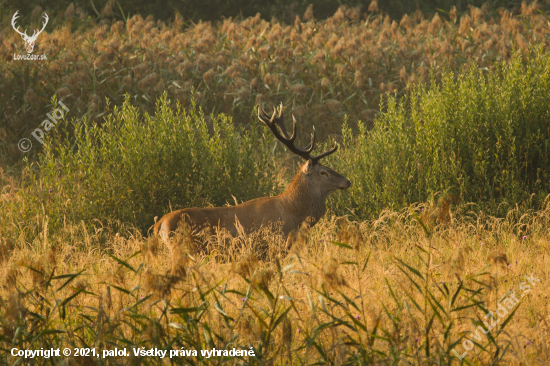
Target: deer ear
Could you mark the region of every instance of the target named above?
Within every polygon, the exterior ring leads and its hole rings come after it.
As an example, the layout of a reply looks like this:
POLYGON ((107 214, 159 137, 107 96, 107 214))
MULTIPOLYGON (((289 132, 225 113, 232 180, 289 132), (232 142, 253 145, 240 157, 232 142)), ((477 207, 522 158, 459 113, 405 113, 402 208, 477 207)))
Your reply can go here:
POLYGON ((308 160, 303 166, 302 168, 302 172, 305 174, 310 174, 312 172, 313 164, 312 160, 308 160))

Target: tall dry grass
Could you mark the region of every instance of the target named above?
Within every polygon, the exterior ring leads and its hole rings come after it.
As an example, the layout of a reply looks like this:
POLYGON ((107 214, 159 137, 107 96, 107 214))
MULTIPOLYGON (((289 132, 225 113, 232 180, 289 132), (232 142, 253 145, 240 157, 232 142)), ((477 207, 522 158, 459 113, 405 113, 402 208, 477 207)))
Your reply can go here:
POLYGON ((135 15, 125 21, 114 21, 106 15, 97 23, 88 18, 80 18, 73 7, 68 9, 64 16, 50 21, 53 26, 39 36, 35 53, 48 55, 48 60, 40 62, 15 62, 12 55, 22 52, 23 42, 9 25, 9 16, 2 20, 0 56, 0 72, 5 75, 0 92, 4 105, 1 111, 0 147, 12 161, 21 157, 16 143, 39 124, 51 110, 50 101, 54 94, 68 106, 74 116, 80 118, 85 116, 101 121, 106 105, 105 98, 118 105, 122 104, 126 92, 144 111, 153 114, 155 99, 166 90, 171 100, 189 107, 191 91, 195 89, 198 102, 207 113, 227 112, 243 125, 249 123, 252 107, 256 104, 270 105, 284 102, 302 123, 303 132, 308 131, 314 121, 320 134, 339 133, 343 113, 348 113, 355 120, 372 121, 378 110, 380 94, 387 92, 403 93, 406 85, 427 81, 432 67, 437 74, 444 65, 456 72, 476 59, 481 68, 491 68, 495 61, 510 59, 513 48, 527 52, 532 45, 548 45, 550 32, 547 15, 538 11, 535 2, 521 7, 521 13, 512 13, 483 6, 459 17, 456 11, 426 19, 421 13, 406 15, 397 22, 371 8, 364 19, 356 9, 342 7, 328 20, 316 21, 309 10, 290 25, 262 20, 259 16, 238 20, 229 19, 214 23, 187 24, 178 15, 170 24, 135 15))
MULTIPOLYGON (((17 360, 7 353, 13 346, 22 349, 93 347, 101 349, 127 348, 131 356, 102 359, 71 357, 54 361, 69 364, 160 364, 158 357, 134 357, 131 349, 140 347, 179 350, 254 348, 256 356, 231 358, 178 357, 171 360, 172 364, 249 364, 296 365, 318 363, 338 365, 348 364, 459 365, 453 349, 463 355, 462 342, 472 338, 477 346, 464 357, 470 365, 543 365, 548 358, 550 309, 547 305, 546 284, 549 278, 548 235, 550 208, 516 217, 518 212, 512 210, 506 219, 498 219, 473 213, 454 219, 449 203, 422 205, 403 212, 384 212, 376 221, 350 222, 345 218, 324 219, 313 229, 301 229, 292 236, 290 252, 283 252, 284 242, 266 233, 262 235, 272 252, 262 262, 256 255, 258 238, 242 237, 223 247, 216 247, 218 238, 212 239, 208 252, 202 252, 191 234, 184 227, 168 246, 153 238, 142 238, 138 231, 128 228, 115 233, 109 225, 90 233, 84 225, 69 225, 53 236, 47 230, 32 243, 1 238, 2 286, 0 293, 0 342, 2 363, 15 364, 17 360), (497 304, 513 290, 520 301, 488 335, 475 340, 473 332, 483 321, 487 310, 495 312, 497 304), (526 274, 539 279, 522 298, 520 289, 526 274)), ((47 360, 37 359, 36 364, 45 364, 47 360)))

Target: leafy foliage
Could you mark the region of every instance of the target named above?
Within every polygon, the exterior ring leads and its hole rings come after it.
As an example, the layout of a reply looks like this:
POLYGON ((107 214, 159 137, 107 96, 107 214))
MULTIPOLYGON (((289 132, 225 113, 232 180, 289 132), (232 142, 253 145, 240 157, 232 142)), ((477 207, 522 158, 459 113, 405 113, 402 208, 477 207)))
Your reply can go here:
POLYGON ((271 137, 264 138, 254 127, 245 132, 235 126, 228 117, 221 115, 207 119, 199 108, 194 106, 188 110, 179 108, 173 112, 165 96, 159 99, 155 116, 142 115, 128 101, 121 108, 115 107, 101 126, 93 122, 73 120, 65 123, 64 132, 56 131, 50 135, 52 139, 45 141, 44 153, 37 164, 38 173, 31 176, 33 189, 26 191, 26 196, 35 209, 43 205, 51 219, 52 228, 58 227, 66 216, 77 222, 83 220, 90 223, 93 219, 106 220, 113 219, 132 223, 145 230, 152 225, 154 216, 161 216, 169 210, 193 206, 222 205, 228 201, 234 205, 234 199, 241 201, 268 194, 277 188, 269 146, 273 144, 271 137))
POLYGON ((348 194, 335 197, 335 208, 342 212, 349 208, 359 217, 376 215, 386 207, 400 208, 404 205, 433 199, 436 194, 447 193, 459 197, 465 202, 473 202, 483 205, 492 213, 502 215, 512 206, 526 202, 532 207, 538 207, 550 191, 550 111, 547 100, 550 90, 550 56, 537 50, 525 62, 519 54, 508 64, 503 63, 493 70, 489 71, 473 66, 463 74, 456 75, 448 71, 443 74, 441 81, 413 88, 407 97, 399 100, 393 95, 383 100, 385 108, 370 131, 361 123, 359 135, 355 137, 349 127, 344 127, 344 151, 331 158, 336 169, 347 175, 354 185, 348 194))
MULTIPOLYGON (((101 123, 106 111, 106 97, 114 105, 121 106, 127 93, 142 113, 155 114, 155 100, 166 91, 174 109, 176 101, 189 108, 193 89, 198 104, 209 114, 228 113, 235 123, 246 126, 252 122, 251 112, 256 104, 266 107, 284 102, 288 114, 293 113, 300 122, 300 136, 306 136, 314 124, 321 138, 340 133, 343 114, 348 114, 352 128, 359 119, 369 127, 378 111, 379 96, 388 91, 404 95, 407 86, 429 81, 431 68, 438 76, 445 67, 458 74, 464 67, 475 62, 481 67, 492 68, 495 63, 509 59, 514 48, 526 54, 532 45, 550 45, 550 31, 547 24, 547 15, 534 4, 522 6, 520 13, 496 12, 489 7, 473 8, 462 14, 436 15, 427 19, 420 13, 406 15, 398 22, 373 9, 364 20, 357 9, 342 7, 327 20, 315 20, 309 13, 290 25, 263 20, 260 16, 190 24, 179 15, 167 24, 151 16, 131 15, 119 21, 107 15, 92 19, 71 8, 63 16, 51 17, 47 31, 41 34, 34 53, 47 55, 47 60, 36 62, 15 62, 12 55, 24 52, 22 39, 10 26, 11 14, 4 14, 4 28, 0 32, 4 45, 0 50, 0 74, 5 75, 0 92, 0 164, 10 164, 41 150, 35 148, 26 155, 18 151, 17 142, 22 138, 27 138, 53 108, 49 102, 54 95, 68 107, 72 117, 89 119, 101 123)), ((34 20, 21 20, 21 24, 40 25, 42 10, 28 14, 34 20)))

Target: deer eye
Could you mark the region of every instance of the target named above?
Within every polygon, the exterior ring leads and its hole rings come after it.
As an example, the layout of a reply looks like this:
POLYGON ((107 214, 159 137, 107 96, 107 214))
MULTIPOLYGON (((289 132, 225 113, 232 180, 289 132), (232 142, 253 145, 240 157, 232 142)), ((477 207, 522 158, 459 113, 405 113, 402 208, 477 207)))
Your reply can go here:
POLYGON ((328 177, 328 173, 325 171, 321 171, 320 174, 324 176, 328 177))

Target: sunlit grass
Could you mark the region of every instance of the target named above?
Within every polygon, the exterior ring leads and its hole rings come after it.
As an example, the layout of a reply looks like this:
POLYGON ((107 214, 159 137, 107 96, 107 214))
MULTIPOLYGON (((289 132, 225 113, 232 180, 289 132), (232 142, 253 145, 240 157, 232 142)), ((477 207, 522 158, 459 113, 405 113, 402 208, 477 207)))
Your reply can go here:
MULTIPOLYGON (((351 222, 343 218, 323 221, 311 230, 302 229, 293 236, 291 251, 284 252, 282 242, 266 234, 271 251, 271 261, 260 261, 254 253, 257 240, 236 239, 222 250, 201 251, 198 243, 184 229, 168 246, 154 238, 147 239, 131 228, 115 233, 107 226, 95 233, 88 233, 83 225, 69 225, 55 235, 39 235, 33 243, 2 239, 2 271, 0 344, 4 350, 76 347, 95 347, 99 349, 127 348, 131 357, 104 359, 107 364, 158 364, 158 357, 134 357, 130 349, 140 347, 166 349, 254 349, 256 357, 224 358, 229 364, 311 364, 317 362, 336 364, 376 363, 424 365, 431 362, 445 365, 458 364, 453 349, 463 355, 462 344, 483 320, 487 310, 494 311, 511 289, 521 296, 520 286, 527 274, 540 279, 491 333, 492 337, 483 336, 465 358, 472 365, 495 363, 518 365, 546 359, 549 314, 545 292, 548 243, 549 211, 532 212, 516 220, 470 215, 459 220, 441 214, 417 216, 424 210, 449 211, 449 206, 437 207, 419 206, 412 212, 385 212, 375 221, 351 222)), ((172 358, 175 364, 219 364, 223 358, 201 358, 199 350, 196 358, 172 358)), ((69 358, 68 362, 100 362, 96 359, 69 358)), ((15 362, 5 351, 2 362, 15 362)))
POLYGON ((169 25, 136 15, 124 22, 78 20, 69 8, 59 27, 41 35, 37 53, 48 53, 48 62, 10 62, 23 43, 7 25, 2 37, 0 72, 6 76, 0 89, 5 123, 0 126, 0 150, 18 160, 17 140, 36 128, 58 96, 77 118, 64 121, 49 133, 38 160, 0 170, 0 363, 23 363, 9 355, 11 349, 71 348, 128 349, 130 357, 38 359, 37 364, 162 364, 157 357, 135 357, 132 348, 199 351, 197 357, 171 359, 174 364, 250 364, 275 365, 348 364, 457 365, 470 341, 475 345, 464 357, 464 364, 544 364, 549 357, 550 313, 545 292, 550 213, 547 194, 548 182, 548 18, 533 5, 523 6, 520 14, 473 8, 465 16, 423 18, 419 13, 395 22, 371 9, 363 20, 347 7, 325 21, 315 21, 307 12, 291 26, 255 18, 188 25, 179 17, 169 25), (317 226, 294 231, 288 240, 268 232, 232 239, 220 233, 204 242, 184 227, 168 245, 147 234, 156 217, 174 208, 228 204, 280 192, 294 174, 292 159, 252 122, 255 104, 270 107, 283 100, 287 119, 293 114, 299 119, 298 136, 308 137, 314 123, 323 143, 340 142, 340 149, 325 162, 352 180, 352 189, 331 195, 328 214, 317 226), (488 335, 477 337, 475 332, 513 291, 520 300, 488 335), (204 358, 200 349, 252 349, 256 356, 204 358), (382 101, 382 113, 378 111, 380 93, 395 92, 382 101), (526 274, 542 281, 530 284, 526 274))

